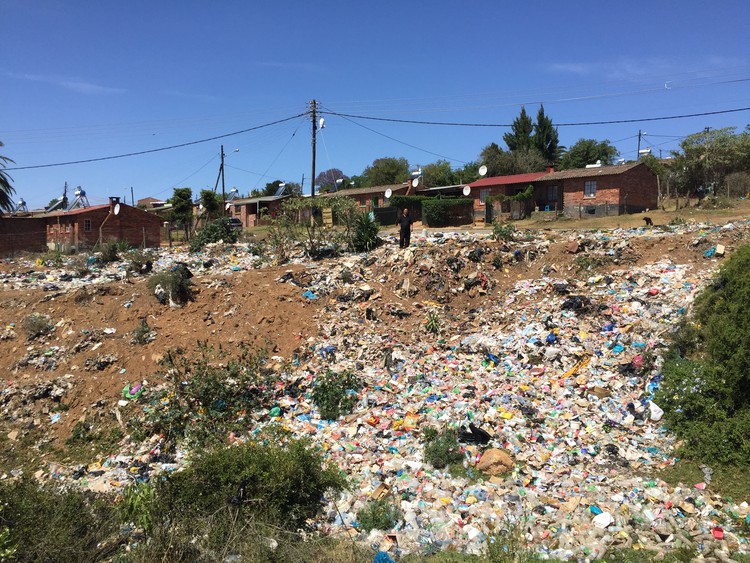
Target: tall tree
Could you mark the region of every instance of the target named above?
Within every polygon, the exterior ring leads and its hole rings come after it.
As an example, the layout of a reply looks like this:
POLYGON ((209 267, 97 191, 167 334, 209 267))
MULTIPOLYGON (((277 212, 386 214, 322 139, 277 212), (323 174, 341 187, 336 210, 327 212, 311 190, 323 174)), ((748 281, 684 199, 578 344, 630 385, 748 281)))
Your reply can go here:
POLYGON ((518 150, 531 148, 534 145, 532 137, 533 127, 533 122, 526 112, 524 107, 522 106, 520 114, 514 121, 511 127, 511 130, 503 135, 503 139, 511 152, 518 150))
POLYGON ((192 191, 190 187, 183 188, 175 188, 173 192, 173 196, 168 200, 172 207, 169 217, 170 221, 176 225, 182 227, 185 233, 186 239, 189 237, 193 219, 193 210, 192 191))
POLYGON ((222 203, 214 190, 206 189, 200 192, 200 201, 203 208, 203 212, 207 221, 210 221, 218 217, 220 214, 222 203))
POLYGON ((576 143, 569 148, 562 156, 559 163, 559 169, 566 169, 583 168, 588 164, 594 164, 598 161, 601 161, 602 165, 612 165, 615 159, 620 153, 608 140, 600 141, 593 139, 579 139, 576 143))
POLYGON ((433 187, 453 185, 457 183, 454 172, 449 162, 445 160, 439 160, 434 163, 428 164, 423 167, 423 182, 425 186, 433 187))
POLYGON ((543 105, 541 105, 537 115, 536 122, 534 126, 533 145, 542 155, 546 160, 548 164, 555 164, 559 158, 562 147, 559 146, 559 140, 557 128, 553 127, 552 120, 545 114, 543 105))
MULTIPOLYGON (((14 202, 12 197, 15 193, 15 189, 11 185, 12 178, 7 173, 5 169, 8 163, 12 164, 15 162, 9 158, 4 156, 0 156, 0 212, 5 211, 12 211, 14 208, 14 202)), ((0 141, 0 147, 4 146, 3 142, 0 141)))
POLYGON ((319 186, 322 191, 331 191, 336 185, 336 181, 340 179, 345 181, 349 179, 341 170, 334 168, 320 172, 316 178, 315 184, 319 186))
POLYGON ((510 152, 503 151, 496 143, 490 143, 481 153, 480 158, 483 164, 487 166, 488 170, 487 176, 501 176, 543 171, 547 165, 547 161, 539 152, 536 148, 532 147, 517 150, 510 152))
POLYGON ((363 171, 362 175, 364 182, 364 187, 373 186, 390 185, 404 182, 409 179, 409 162, 404 158, 385 157, 377 159, 363 171))

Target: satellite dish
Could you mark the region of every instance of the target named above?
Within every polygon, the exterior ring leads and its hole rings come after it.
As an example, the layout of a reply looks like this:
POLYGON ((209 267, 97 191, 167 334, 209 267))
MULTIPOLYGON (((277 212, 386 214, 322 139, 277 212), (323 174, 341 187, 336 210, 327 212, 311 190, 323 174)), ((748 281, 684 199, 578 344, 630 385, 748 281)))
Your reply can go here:
POLYGON ((201 212, 204 208, 204 207, 202 203, 200 204, 199 205, 199 209, 201 212))
POLYGON ((412 187, 417 188, 419 184, 419 178, 414 178, 412 181, 412 187))
POLYGON ((232 204, 229 202, 228 201, 225 205, 225 210, 229 210, 232 204))
POLYGON ((478 171, 480 176, 484 176, 487 174, 488 170, 486 165, 481 165, 478 171))
POLYGON ((325 118, 322 118, 322 116, 319 120, 319 129, 321 129, 325 128, 325 118))
POLYGON ((121 208, 119 203, 117 203, 114 207, 114 214, 117 215, 121 212, 120 211, 121 208))
POLYGON ((471 190, 470 186, 466 185, 465 187, 464 185, 462 192, 464 196, 469 196, 471 192, 471 190))
POLYGON ((388 188, 385 192, 385 198, 388 199, 392 196, 392 189, 388 188))

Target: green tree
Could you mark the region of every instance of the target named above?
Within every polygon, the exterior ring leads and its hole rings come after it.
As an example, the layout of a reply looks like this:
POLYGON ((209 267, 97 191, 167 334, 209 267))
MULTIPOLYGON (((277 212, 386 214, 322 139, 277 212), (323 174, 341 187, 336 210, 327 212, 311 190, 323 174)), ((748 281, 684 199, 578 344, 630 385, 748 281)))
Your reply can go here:
POLYGON ((211 221, 221 215, 222 203, 214 190, 206 189, 200 192, 200 202, 203 207, 203 215, 207 222, 211 221))
POLYGON ((509 152, 504 151, 495 143, 490 143, 482 152, 479 159, 487 166, 488 170, 487 176, 501 176, 543 171, 547 165, 547 161, 536 148, 532 147, 509 152))
POLYGON ((404 182, 409 179, 409 162, 404 158, 385 157, 377 159, 370 165, 366 167, 362 174, 364 187, 373 186, 390 185, 404 182))
POLYGON ((438 160, 437 162, 425 165, 423 168, 423 180, 425 186, 432 187, 453 185, 457 183, 455 174, 449 162, 445 160, 438 160))
POLYGON ((580 139, 563 154, 559 162, 559 168, 563 170, 566 169, 585 168, 586 164, 593 164, 600 160, 603 165, 612 165, 619 154, 619 152, 608 140, 600 141, 593 139, 584 139, 580 139))
POLYGON ((265 188, 260 192, 260 196, 273 196, 281 184, 284 183, 282 180, 276 180, 266 184, 265 188))
MULTIPOLYGON (((0 213, 4 211, 12 211, 14 207, 14 202, 12 197, 15 193, 15 189, 11 185, 12 178, 6 173, 7 164, 14 164, 14 161, 7 157, 0 155, 0 213)), ((0 147, 4 146, 3 142, 0 141, 0 147)))
POLYGON ((193 219, 193 209, 192 192, 191 188, 186 187, 184 188, 174 188, 173 195, 168 201, 172 205, 172 209, 169 215, 169 220, 176 225, 181 226, 185 233, 186 239, 189 237, 193 219))
POLYGON ((534 126, 532 121, 526 112, 524 107, 522 106, 520 114, 514 121, 511 127, 511 130, 503 135, 503 139, 506 145, 511 152, 518 150, 531 148, 534 144, 532 134, 534 126))
POLYGON ((534 128, 533 141, 533 145, 539 151, 549 164, 555 164, 559 159, 562 148, 559 144, 559 140, 557 128, 553 127, 552 120, 545 114, 543 105, 541 105, 539 110, 534 128))

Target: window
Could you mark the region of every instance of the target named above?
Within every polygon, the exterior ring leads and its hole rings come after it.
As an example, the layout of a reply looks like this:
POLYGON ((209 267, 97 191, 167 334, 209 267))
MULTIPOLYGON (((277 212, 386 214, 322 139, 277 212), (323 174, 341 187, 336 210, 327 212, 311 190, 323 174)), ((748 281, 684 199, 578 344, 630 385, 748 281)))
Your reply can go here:
POLYGON ((85 219, 84 222, 84 232, 91 232, 92 228, 92 226, 91 219, 85 219))
POLYGON ((547 201, 552 202, 556 202, 558 199, 558 187, 556 186, 548 186, 547 191, 547 201))
POLYGON ((480 204, 483 205, 486 203, 486 200, 489 195, 490 191, 489 189, 485 189, 480 191, 480 204))
POLYGON ((596 197, 597 182, 595 181, 586 181, 584 185, 584 197, 591 198, 596 197))

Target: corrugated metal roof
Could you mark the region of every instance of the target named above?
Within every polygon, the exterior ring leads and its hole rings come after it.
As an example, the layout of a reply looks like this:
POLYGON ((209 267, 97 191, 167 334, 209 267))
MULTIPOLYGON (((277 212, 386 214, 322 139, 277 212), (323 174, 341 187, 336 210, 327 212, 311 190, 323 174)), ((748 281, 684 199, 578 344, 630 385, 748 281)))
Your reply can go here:
POLYGON ((43 215, 47 217, 66 216, 83 214, 94 210, 105 209, 109 208, 111 206, 108 204, 102 204, 98 205, 81 208, 78 208, 73 210, 67 211, 56 211, 43 215))
POLYGON ((379 194, 384 192, 390 188, 394 193, 400 190, 406 190, 407 186, 400 184, 393 184, 391 185, 377 186, 362 188, 341 189, 335 192, 331 192, 320 195, 328 197, 338 195, 354 196, 361 195, 379 194))
POLYGON ((645 163, 635 163, 612 166, 604 166, 591 168, 577 169, 572 169, 553 172, 546 175, 539 181, 553 181, 577 178, 584 178, 606 176, 621 174, 641 165, 645 166, 645 163))
POLYGON ((520 174, 514 175, 483 178, 469 184, 470 187, 475 188, 503 185, 523 183, 534 181, 548 174, 547 172, 536 172, 532 173, 520 174))

